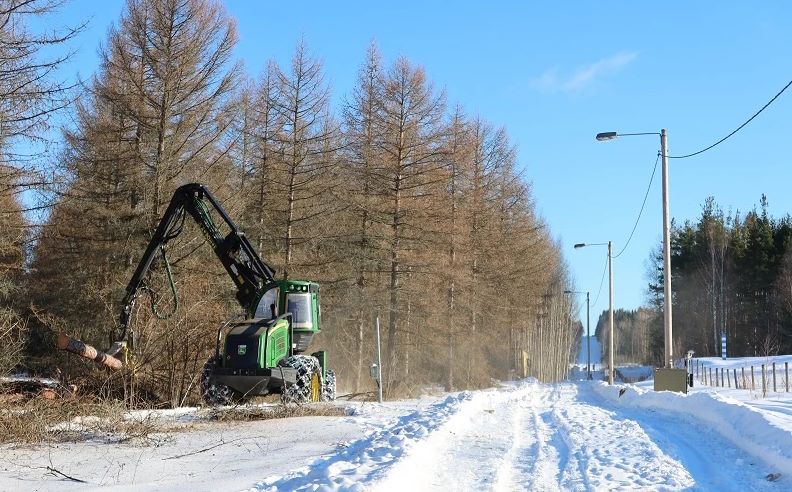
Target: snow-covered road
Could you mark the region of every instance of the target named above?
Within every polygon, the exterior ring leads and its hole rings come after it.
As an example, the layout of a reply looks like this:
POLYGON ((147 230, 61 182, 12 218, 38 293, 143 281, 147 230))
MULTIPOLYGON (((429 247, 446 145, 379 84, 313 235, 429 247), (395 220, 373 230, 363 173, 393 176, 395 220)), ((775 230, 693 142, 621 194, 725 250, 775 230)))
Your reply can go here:
POLYGON ((501 389, 454 395, 421 411, 404 416, 337 454, 289 474, 259 482, 255 490, 434 490, 625 490, 783 490, 790 485, 787 476, 773 483, 765 479, 766 475, 781 471, 700 423, 673 412, 660 412, 625 403, 609 389, 596 383, 547 385, 525 383, 501 389))
POLYGON ((575 384, 554 386, 529 385, 512 391, 481 393, 475 412, 470 412, 465 426, 447 430, 449 434, 431 453, 419 453, 418 458, 405 460, 390 472, 381 488, 395 490, 405 487, 415 490, 430 487, 439 490, 449 484, 453 490, 582 490, 659 485, 678 488, 690 485, 690 479, 681 467, 658 449, 635 422, 620 419, 613 413, 579 400, 575 384), (433 481, 409 472, 423 465, 436 474, 433 481), (437 458, 430 463, 431 455, 437 458))
POLYGON ((126 490, 377 491, 656 490, 792 490, 792 400, 782 395, 753 404, 700 387, 688 395, 647 390, 635 385, 612 387, 594 380, 549 385, 525 380, 493 389, 383 403, 346 403, 352 414, 345 417, 309 417, 251 422, 207 422, 198 408, 159 412, 160 418, 190 423, 184 430, 161 437, 155 447, 92 441, 41 446, 0 446, 0 490, 126 490), (53 469, 82 480, 75 482, 53 473, 53 469))

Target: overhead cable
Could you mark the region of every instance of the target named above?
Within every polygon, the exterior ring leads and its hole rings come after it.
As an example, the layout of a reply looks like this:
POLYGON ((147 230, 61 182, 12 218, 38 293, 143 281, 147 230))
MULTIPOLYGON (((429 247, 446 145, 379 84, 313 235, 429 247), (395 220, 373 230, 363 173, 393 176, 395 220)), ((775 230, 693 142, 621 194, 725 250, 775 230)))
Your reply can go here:
POLYGON ((721 139, 711 145, 693 153, 677 156, 666 156, 670 159, 682 159, 692 157, 708 151, 726 140, 735 134, 747 125, 768 107, 785 91, 792 85, 792 80, 790 80, 777 94, 760 109, 743 123, 733 131, 721 139))
POLYGON ((661 154, 658 152, 657 156, 644 199, 634 225, 627 241, 623 248, 615 255, 611 258, 618 258, 627 248, 633 236, 642 215, 653 181, 653 180, 661 154))

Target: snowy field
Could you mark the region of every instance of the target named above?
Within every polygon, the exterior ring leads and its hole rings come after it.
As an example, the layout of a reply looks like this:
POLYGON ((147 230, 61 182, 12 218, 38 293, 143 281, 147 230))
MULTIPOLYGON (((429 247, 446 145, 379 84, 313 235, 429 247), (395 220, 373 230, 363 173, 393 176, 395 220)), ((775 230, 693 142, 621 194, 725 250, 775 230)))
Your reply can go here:
POLYGON ((751 366, 759 367, 763 364, 768 366, 775 362, 778 368, 782 368, 785 362, 792 365, 792 355, 782 355, 778 356, 758 357, 746 357, 722 359, 718 357, 695 358, 704 366, 736 368, 751 366))
POLYGON ((695 387, 689 395, 651 392, 651 382, 610 387, 600 381, 581 381, 548 385, 526 380, 488 390, 456 393, 401 402, 347 404, 347 417, 308 417, 252 422, 208 422, 196 408, 154 413, 161 420, 188 427, 182 431, 154 437, 147 445, 98 441, 37 446, 0 446, 0 490, 248 490, 252 491, 335 490, 415 491, 426 490, 714 490, 792 490, 792 399, 779 396, 758 401, 743 391, 695 387), (52 473, 53 469, 85 483, 73 481, 52 473))
MULTIPOLYGON (((335 403, 345 409, 346 416, 296 418, 247 422, 217 422, 207 418, 207 411, 194 408, 136 413, 131 417, 155 419, 171 431, 149 436, 145 442, 118 443, 100 437, 87 442, 29 446, 0 445, 0 490, 247 490, 252 491, 335 490, 415 491, 428 490, 714 490, 792 490, 792 393, 716 387, 696 383, 688 395, 652 391, 653 380, 610 386, 602 382, 601 349, 595 337, 590 339, 595 381, 585 381, 586 339, 582 339, 580 355, 572 371, 573 382, 549 385, 530 380, 506 384, 498 388, 385 403, 335 403)), ((700 359, 695 363, 704 371, 776 364, 777 372, 792 361, 792 355, 772 358, 700 359)), ((651 367, 619 367, 619 376, 637 380, 651 375, 651 367)))

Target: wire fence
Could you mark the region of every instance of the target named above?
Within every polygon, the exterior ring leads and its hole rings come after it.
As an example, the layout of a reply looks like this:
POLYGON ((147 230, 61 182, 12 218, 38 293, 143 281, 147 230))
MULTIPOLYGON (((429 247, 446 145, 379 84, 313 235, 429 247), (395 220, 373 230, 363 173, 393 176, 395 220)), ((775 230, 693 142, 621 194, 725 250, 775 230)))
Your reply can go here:
POLYGON ((695 369, 696 379, 700 384, 715 387, 742 389, 757 392, 761 391, 761 395, 765 398, 769 394, 790 393, 789 362, 780 363, 772 362, 764 364, 736 367, 720 367, 701 364, 701 360, 696 360, 695 369))

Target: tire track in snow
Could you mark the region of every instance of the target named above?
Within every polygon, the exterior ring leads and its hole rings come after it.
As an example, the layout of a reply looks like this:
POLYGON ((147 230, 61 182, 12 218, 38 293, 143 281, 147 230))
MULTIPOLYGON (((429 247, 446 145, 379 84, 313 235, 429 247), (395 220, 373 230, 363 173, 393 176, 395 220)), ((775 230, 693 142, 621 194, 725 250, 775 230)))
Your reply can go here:
POLYGON ((311 490, 340 491, 359 491, 368 490, 373 483, 381 479, 390 467, 397 463, 410 448, 421 442, 459 412, 473 397, 470 392, 463 392, 448 397, 424 410, 414 412, 399 418, 392 424, 352 443, 338 453, 316 460, 309 465, 296 470, 284 476, 274 476, 257 483, 249 490, 270 492, 311 490))
POLYGON ((500 474, 501 480, 495 483, 494 489, 506 491, 521 490, 541 491, 570 490, 592 490, 651 487, 681 489, 693 482, 679 463, 665 455, 634 422, 622 422, 613 418, 610 412, 578 400, 576 386, 569 384, 536 385, 532 398, 526 401, 528 417, 524 419, 519 435, 529 436, 516 451, 511 452, 502 466, 511 469, 500 474))
POLYGON ((558 399, 558 394, 547 386, 536 384, 535 390, 537 397, 531 410, 532 418, 526 422, 528 429, 535 437, 533 444, 522 449, 515 464, 516 469, 523 471, 523 475, 513 485, 510 490, 534 490, 539 491, 552 490, 559 472, 560 452, 554 445, 555 432, 548 424, 547 414, 558 399))
POLYGON ((520 433, 514 431, 520 428, 524 400, 529 397, 531 389, 521 385, 478 393, 439 429, 412 449, 403 461, 389 470, 386 478, 375 486, 377 491, 428 490, 488 490, 504 472, 503 462, 514 452, 515 444, 522 438, 520 433))
POLYGON ((539 474, 539 464, 544 453, 544 448, 546 441, 546 432, 541 426, 540 409, 544 398, 537 383, 529 383, 524 390, 526 394, 517 404, 514 417, 512 421, 512 433, 511 446, 501 463, 492 488, 497 491, 507 491, 522 490, 526 487, 525 476, 535 476, 539 474))
POLYGON ((561 474, 558 486, 563 490, 638 489, 646 488, 677 490, 691 486, 694 482, 682 464, 664 453, 650 438, 637 422, 618 418, 614 413, 581 400, 577 395, 578 387, 572 384, 559 384, 556 389, 562 396, 552 412, 552 418, 568 448, 569 459, 561 474))
POLYGON ((514 472, 515 470, 514 465, 518 452, 524 445, 526 438, 530 439, 530 436, 525 436, 523 430, 525 418, 525 410, 530 404, 526 401, 530 396, 518 402, 515 406, 515 410, 511 420, 511 435, 512 433, 511 445, 500 465, 497 471, 495 479, 495 490, 512 490, 511 485, 515 483, 514 472))
POLYGON ((562 435, 554 424, 551 415, 552 410, 558 403, 560 396, 557 390, 550 386, 533 383, 530 387, 529 397, 520 402, 521 413, 519 421, 514 422, 514 439, 512 448, 505 457, 496 481, 491 489, 498 491, 517 491, 528 490, 535 491, 558 490, 558 483, 560 472, 566 465, 568 458, 567 446, 562 435))
POLYGON ((716 449, 725 445, 722 439, 712 439, 691 423, 680 426, 677 420, 645 410, 619 408, 617 402, 603 399, 587 384, 564 383, 552 385, 525 382, 494 390, 453 395, 427 409, 404 416, 334 455, 317 460, 311 465, 282 477, 273 477, 257 484, 255 490, 354 490, 413 490, 583 491, 596 490, 671 490, 694 489, 739 490, 754 489, 758 484, 749 467, 736 474, 731 470, 712 481, 706 475, 718 475, 720 463, 727 467, 744 454, 716 449), (681 429, 686 435, 675 435, 681 429), (716 460, 709 454, 714 449, 716 460))

